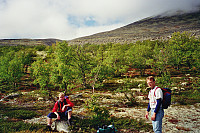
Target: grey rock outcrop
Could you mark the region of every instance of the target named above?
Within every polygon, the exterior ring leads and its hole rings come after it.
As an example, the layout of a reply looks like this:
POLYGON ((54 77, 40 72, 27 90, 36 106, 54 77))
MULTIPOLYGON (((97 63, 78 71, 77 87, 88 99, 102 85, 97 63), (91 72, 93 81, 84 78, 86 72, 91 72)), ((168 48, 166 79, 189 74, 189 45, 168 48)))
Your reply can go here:
POLYGON ((69 127, 67 121, 65 120, 58 120, 60 121, 56 120, 55 120, 52 125, 51 127, 53 128, 51 129, 59 132, 64 132, 69 133, 70 131, 69 132, 69 127))

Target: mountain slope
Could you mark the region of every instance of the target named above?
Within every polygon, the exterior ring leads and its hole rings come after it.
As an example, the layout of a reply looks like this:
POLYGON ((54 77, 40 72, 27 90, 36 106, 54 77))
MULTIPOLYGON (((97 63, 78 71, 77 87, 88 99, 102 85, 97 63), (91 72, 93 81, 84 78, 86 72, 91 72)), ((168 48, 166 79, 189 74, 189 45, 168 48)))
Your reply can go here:
POLYGON ((105 32, 100 33, 89 36, 79 38, 68 41, 69 44, 83 44, 87 43, 98 44, 113 42, 111 43, 130 43, 134 42, 138 40, 144 40, 148 39, 152 40, 159 39, 165 39, 170 38, 171 34, 175 32, 181 32, 185 31, 191 33, 199 38, 200 34, 200 11, 197 11, 197 12, 181 14, 181 15, 168 16, 162 17, 160 16, 148 18, 132 23, 128 25, 111 31, 105 32))

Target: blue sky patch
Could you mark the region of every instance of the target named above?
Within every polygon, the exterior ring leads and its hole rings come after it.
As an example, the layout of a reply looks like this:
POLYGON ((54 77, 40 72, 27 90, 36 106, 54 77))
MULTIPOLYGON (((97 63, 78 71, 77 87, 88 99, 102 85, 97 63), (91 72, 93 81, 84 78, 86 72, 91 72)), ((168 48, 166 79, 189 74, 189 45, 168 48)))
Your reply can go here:
POLYGON ((97 24, 96 21, 92 20, 86 20, 84 24, 87 26, 95 26, 97 24))
POLYGON ((88 27, 92 26, 96 26, 97 24, 97 22, 92 18, 94 17, 87 17, 82 20, 78 17, 70 15, 69 17, 68 15, 68 20, 70 24, 77 26, 75 27, 80 27, 84 25, 86 26, 90 26, 88 27))

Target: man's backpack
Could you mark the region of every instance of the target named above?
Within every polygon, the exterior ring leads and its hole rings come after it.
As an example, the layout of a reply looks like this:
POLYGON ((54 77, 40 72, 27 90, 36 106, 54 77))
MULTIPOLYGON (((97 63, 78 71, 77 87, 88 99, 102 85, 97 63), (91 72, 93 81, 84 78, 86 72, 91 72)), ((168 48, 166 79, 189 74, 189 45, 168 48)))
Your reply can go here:
MULTIPOLYGON (((169 88, 161 88, 162 91, 163 93, 162 107, 163 109, 167 109, 171 105, 171 90, 169 88)), ((154 92, 154 95, 155 95, 155 92, 154 92)), ((158 88, 158 87, 156 89, 158 88)), ((155 91, 156 91, 156 90, 155 91)))

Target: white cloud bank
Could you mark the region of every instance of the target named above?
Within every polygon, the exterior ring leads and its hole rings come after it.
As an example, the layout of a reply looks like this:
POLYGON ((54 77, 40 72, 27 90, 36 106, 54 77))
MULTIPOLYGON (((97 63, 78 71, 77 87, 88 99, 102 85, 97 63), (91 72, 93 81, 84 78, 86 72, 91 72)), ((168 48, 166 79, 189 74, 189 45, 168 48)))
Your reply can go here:
POLYGON ((85 36, 93 34, 100 32, 107 31, 124 26, 135 21, 154 15, 157 15, 164 12, 169 11, 173 12, 178 10, 191 11, 199 8, 198 5, 200 5, 200 0, 135 0, 0 0, 0 39, 13 38, 54 38, 66 40, 73 39, 78 37, 85 36))

